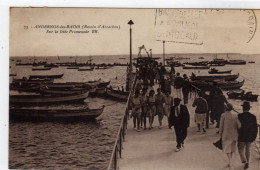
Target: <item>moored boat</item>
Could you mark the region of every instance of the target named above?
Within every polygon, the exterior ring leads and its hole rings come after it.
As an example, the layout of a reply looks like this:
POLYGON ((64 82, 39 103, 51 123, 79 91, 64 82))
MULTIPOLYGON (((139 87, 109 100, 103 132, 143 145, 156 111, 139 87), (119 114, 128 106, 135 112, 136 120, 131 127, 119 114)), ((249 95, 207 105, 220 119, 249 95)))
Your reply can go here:
POLYGON ((55 96, 64 95, 62 96, 67 95, 74 95, 86 93, 88 90, 89 92, 89 89, 83 88, 76 88, 70 89, 68 90, 63 88, 61 89, 49 89, 45 87, 41 87, 40 90, 42 94, 49 94, 55 96))
POLYGON ((45 64, 44 67, 50 67, 51 68, 58 67, 58 65, 53 63, 49 63, 51 64, 45 64))
POLYGON ((10 84, 9 89, 12 90, 18 91, 21 92, 38 92, 40 89, 40 85, 38 84, 20 84, 22 85, 16 84, 10 84))
POLYGON ((20 85, 27 84, 40 84, 49 83, 53 82, 53 79, 38 79, 28 80, 28 79, 24 77, 25 78, 19 79, 14 79, 12 80, 12 84, 20 85))
POLYGON ((211 68, 211 70, 207 72, 210 74, 224 74, 231 73, 232 70, 220 71, 214 68, 211 68))
POLYGON ((24 107, 20 108, 14 107, 10 107, 9 112, 10 110, 10 117, 14 119, 16 118, 21 119, 28 119, 45 120, 64 120, 62 119, 71 120, 91 120, 96 118, 101 115, 104 110, 105 106, 102 106, 102 107, 94 109, 87 108, 83 108, 63 109, 53 109, 39 108, 35 109, 35 108, 24 107))
POLYGON ((208 66, 208 61, 202 61, 200 62, 187 62, 183 63, 183 64, 195 66, 208 66))
POLYGON ((232 65, 245 65, 246 63, 246 61, 244 60, 230 60, 226 63, 232 65))
MULTIPOLYGON (((244 80, 240 82, 236 81, 215 81, 218 87, 219 87, 224 90, 239 89, 244 85, 244 80)), ((204 91, 211 90, 213 87, 213 82, 209 82, 201 80, 196 80, 198 81, 191 81, 191 84, 196 87, 204 91)))
POLYGON ((55 74, 51 75, 31 75, 30 74, 29 79, 34 79, 38 78, 43 79, 49 78, 50 79, 60 78, 64 75, 62 74, 55 74))
POLYGON ((231 99, 242 99, 245 92, 244 90, 233 90, 228 92, 227 93, 228 97, 231 99))
POLYGON ((51 68, 49 67, 43 67, 41 68, 32 68, 32 71, 42 71, 51 70, 51 68))
POLYGON ((82 67, 77 69, 79 70, 77 71, 93 71, 94 69, 94 67, 92 67, 86 68, 82 67))
POLYGON ((71 66, 69 67, 66 68, 68 69, 79 69, 79 67, 71 66))
POLYGON ((65 83, 46 83, 42 85, 43 88, 50 89, 68 90, 74 89, 76 88, 80 88, 89 89, 93 87, 91 86, 86 83, 76 82, 67 82, 65 83))
POLYGON ((209 64, 226 64, 228 61, 224 59, 216 58, 214 60, 209 62, 209 64))
POLYGON ((179 61, 169 60, 165 60, 167 61, 167 65, 176 67, 183 66, 183 63, 182 65, 179 61))
POLYGON ((106 92, 108 95, 109 96, 113 98, 118 100, 127 101, 129 94, 129 92, 128 91, 124 91, 116 90, 110 88, 106 88, 106 92))
POLYGON ((225 63, 213 63, 211 64, 209 65, 211 66, 225 66, 225 63))
POLYGON ((251 101, 257 101, 259 95, 253 94, 251 93, 253 92, 247 92, 246 94, 244 90, 239 90, 241 91, 229 91, 227 94, 230 99, 237 99, 251 101))
POLYGON ((183 69, 208 69, 211 67, 209 66, 183 66, 183 69))
POLYGON ((110 81, 101 81, 103 82, 99 82, 97 85, 98 88, 102 88, 108 86, 110 83, 110 81))
POLYGON ((34 95, 10 95, 9 99, 10 103, 10 105, 15 105, 13 106, 20 105, 43 105, 47 104, 49 105, 54 104, 67 103, 71 103, 82 102, 88 97, 89 93, 90 92, 86 92, 86 93, 74 95, 58 96, 52 96, 34 95))
POLYGON ((198 80, 211 81, 215 80, 222 79, 226 81, 232 81, 236 80, 239 76, 239 73, 237 74, 219 75, 212 75, 200 76, 196 76, 193 72, 191 77, 190 75, 191 80, 198 80))
POLYGON ((97 66, 96 69, 108 69, 113 67, 114 66, 105 65, 103 66, 97 66))

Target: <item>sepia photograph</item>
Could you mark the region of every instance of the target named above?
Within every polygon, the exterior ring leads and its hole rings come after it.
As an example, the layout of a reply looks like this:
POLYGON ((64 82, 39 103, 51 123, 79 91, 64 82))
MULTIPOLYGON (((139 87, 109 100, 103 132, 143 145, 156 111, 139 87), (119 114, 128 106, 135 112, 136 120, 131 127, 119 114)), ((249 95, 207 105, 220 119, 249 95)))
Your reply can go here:
POLYGON ((260 169, 260 105, 258 98, 260 91, 260 30, 258 30, 258 18, 260 21, 260 10, 246 9, 219 9, 123 8, 10 7, 9 44, 9 94, 8 169, 40 169, 139 170, 227 170, 260 169))

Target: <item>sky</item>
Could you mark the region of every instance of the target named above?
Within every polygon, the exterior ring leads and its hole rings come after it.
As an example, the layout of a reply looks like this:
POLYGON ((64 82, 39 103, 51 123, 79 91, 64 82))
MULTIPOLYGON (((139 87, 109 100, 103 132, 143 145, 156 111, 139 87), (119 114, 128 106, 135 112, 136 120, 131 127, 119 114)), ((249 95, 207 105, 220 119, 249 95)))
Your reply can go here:
POLYGON ((260 48, 258 48, 260 41, 260 34, 257 28, 257 20, 260 16, 260 10, 236 10, 170 9, 142 9, 88 8, 12 8, 10 11, 10 56, 77 56, 100 55, 112 55, 129 54, 130 34, 130 26, 127 24, 129 20, 133 20, 132 31, 132 46, 133 54, 137 54, 140 46, 145 45, 147 50, 152 49, 154 54, 162 54, 163 50, 163 45, 162 41, 166 41, 165 48, 165 53, 232 53, 255 54, 260 53, 260 48), (56 28, 41 28, 45 25, 50 25, 56 28), (68 24, 71 28, 61 28, 61 26, 67 26, 68 24), (88 33, 78 33, 81 31, 88 31, 88 33), (75 27, 74 25, 79 26, 80 28, 75 27))

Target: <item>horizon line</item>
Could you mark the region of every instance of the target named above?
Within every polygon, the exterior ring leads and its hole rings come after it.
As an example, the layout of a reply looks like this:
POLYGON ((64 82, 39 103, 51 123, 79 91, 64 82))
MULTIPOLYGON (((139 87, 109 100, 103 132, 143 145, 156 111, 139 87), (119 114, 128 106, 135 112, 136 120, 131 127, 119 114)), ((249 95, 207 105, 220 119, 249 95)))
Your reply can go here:
MULTIPOLYGON (((44 55, 40 56, 39 55, 37 56, 36 55, 30 56, 8 56, 10 57, 85 57, 100 56, 114 56, 125 55, 123 56, 128 55, 130 54, 97 54, 95 55, 51 55, 45 56, 47 55, 43 56, 44 55)), ((260 55, 260 54, 252 53, 254 54, 248 54, 244 53, 246 54, 240 53, 212 53, 206 52, 208 53, 169 53, 164 55, 168 55, 184 54, 209 54, 213 55, 220 54, 230 54, 245 55, 260 55)), ((154 55, 162 55, 164 54, 159 53, 161 54, 151 54, 154 55)), ((135 55, 139 55, 137 54, 132 54, 135 55)))

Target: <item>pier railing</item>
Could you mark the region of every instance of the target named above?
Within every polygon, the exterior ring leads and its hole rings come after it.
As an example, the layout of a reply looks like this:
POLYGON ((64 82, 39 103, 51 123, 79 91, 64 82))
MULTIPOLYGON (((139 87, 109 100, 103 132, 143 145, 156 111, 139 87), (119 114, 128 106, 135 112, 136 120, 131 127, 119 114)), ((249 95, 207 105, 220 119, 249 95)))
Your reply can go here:
POLYGON ((126 105, 126 109, 122 121, 121 119, 121 123, 119 129, 113 149, 110 159, 109 165, 107 170, 115 170, 119 169, 119 163, 118 165, 119 160, 122 156, 123 142, 125 139, 125 132, 127 128, 127 122, 129 115, 129 109, 130 99, 132 95, 135 88, 136 82, 136 77, 135 75, 131 90, 129 93, 128 99, 126 105))

